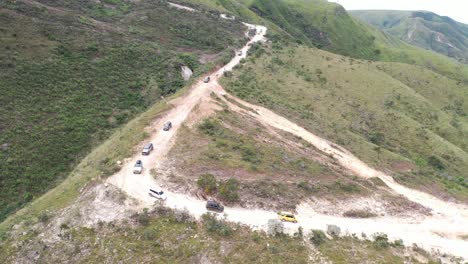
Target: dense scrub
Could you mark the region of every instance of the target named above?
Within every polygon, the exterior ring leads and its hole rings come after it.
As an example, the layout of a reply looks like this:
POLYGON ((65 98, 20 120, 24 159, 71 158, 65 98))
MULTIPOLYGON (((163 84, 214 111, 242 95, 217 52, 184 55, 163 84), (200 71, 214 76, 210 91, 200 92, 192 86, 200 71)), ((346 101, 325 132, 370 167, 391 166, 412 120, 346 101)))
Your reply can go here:
MULTIPOLYGON (((0 77, 0 133, 0 220, 16 209, 62 180, 78 161, 94 146, 109 136, 111 131, 125 123, 164 96, 172 94, 185 85, 180 73, 180 65, 187 65, 195 72, 195 76, 210 69, 214 64, 202 64, 198 61, 202 55, 223 52, 230 55, 229 46, 239 45, 242 41, 243 28, 240 23, 222 20, 215 14, 182 11, 168 7, 164 1, 142 1, 138 3, 123 1, 98 2, 94 1, 7 1, 0 4, 0 77)), ((223 60, 223 53, 217 57, 223 60)))

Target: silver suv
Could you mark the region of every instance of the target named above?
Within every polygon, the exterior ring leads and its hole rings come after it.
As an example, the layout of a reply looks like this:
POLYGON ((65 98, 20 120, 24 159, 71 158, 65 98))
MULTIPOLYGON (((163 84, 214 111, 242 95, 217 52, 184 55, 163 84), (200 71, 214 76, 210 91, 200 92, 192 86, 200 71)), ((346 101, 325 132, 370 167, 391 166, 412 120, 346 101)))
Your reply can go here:
POLYGON ((149 155, 150 153, 154 148, 153 149, 153 144, 151 143, 147 144, 146 144, 143 149, 142 154, 143 155, 149 155))
POLYGON ((142 161, 141 160, 137 160, 134 166, 133 171, 134 174, 141 174, 143 169, 142 161))

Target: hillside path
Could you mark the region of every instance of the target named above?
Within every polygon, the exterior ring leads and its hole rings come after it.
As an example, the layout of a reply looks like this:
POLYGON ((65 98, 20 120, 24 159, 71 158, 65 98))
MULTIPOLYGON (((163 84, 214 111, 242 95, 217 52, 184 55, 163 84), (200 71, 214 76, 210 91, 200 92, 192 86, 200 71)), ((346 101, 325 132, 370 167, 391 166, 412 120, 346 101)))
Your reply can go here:
MULTIPOLYGON (((257 111, 248 114, 267 126, 276 128, 300 137, 307 141, 323 152, 333 156, 342 166, 357 175, 364 178, 377 177, 381 179, 395 192, 434 211, 434 216, 424 218, 417 221, 390 217, 383 217, 368 219, 356 219, 324 215, 314 212, 306 200, 297 207, 298 224, 285 223, 285 228, 288 233, 294 233, 300 225, 306 232, 312 229, 326 230, 327 225, 333 224, 350 233, 365 234, 369 237, 376 232, 386 233, 392 239, 402 239, 406 245, 416 244, 428 250, 438 250, 468 259, 468 242, 458 238, 462 235, 468 234, 468 220, 467 209, 465 205, 451 203, 440 200, 428 194, 405 187, 395 182, 392 177, 370 167, 343 148, 336 145, 309 132, 303 128, 265 108, 248 103, 233 97, 240 103, 257 111)), ((156 200, 148 194, 150 188, 160 190, 162 185, 151 174, 152 169, 156 172, 162 169, 162 163, 167 159, 167 154, 175 142, 176 133, 194 108, 199 104, 209 101, 211 91, 222 97, 227 94, 217 81, 225 71, 231 71, 246 55, 252 43, 265 40, 266 27, 243 23, 250 29, 255 29, 256 35, 243 47, 241 56, 235 54, 233 59, 227 64, 211 75, 211 82, 205 83, 201 80, 195 83, 185 95, 170 102, 174 107, 163 117, 151 123, 150 131, 154 131, 146 142, 152 142, 156 148, 149 156, 142 156, 139 152, 125 161, 121 170, 107 179, 107 182, 118 187, 141 203, 141 207, 151 208, 156 200), (142 160, 144 167, 142 174, 136 175, 131 172, 136 160, 142 160), (168 131, 163 131, 161 126, 167 121, 171 121, 173 125, 172 129, 168 131)), ((276 212, 259 209, 251 209, 236 207, 225 207, 225 216, 227 220, 247 225, 254 229, 267 230, 267 220, 277 218, 276 212)), ((187 210, 190 214, 198 218, 206 212, 204 201, 186 194, 164 190, 168 198, 164 204, 170 208, 187 210)))

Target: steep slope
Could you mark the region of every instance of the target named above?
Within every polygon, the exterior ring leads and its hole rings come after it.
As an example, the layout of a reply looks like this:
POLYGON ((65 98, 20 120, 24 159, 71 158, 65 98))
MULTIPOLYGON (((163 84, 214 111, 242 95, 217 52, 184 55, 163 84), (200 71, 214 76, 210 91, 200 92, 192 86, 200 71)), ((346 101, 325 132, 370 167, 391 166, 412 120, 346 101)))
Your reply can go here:
POLYGON ((227 12, 242 18, 243 20, 265 25, 270 29, 270 39, 278 46, 284 45, 288 42, 302 43, 309 46, 313 46, 339 54, 356 58, 371 60, 398 62, 420 65, 442 74, 447 75, 463 82, 468 82, 468 69, 456 61, 443 55, 408 44, 401 40, 374 27, 359 19, 353 17, 345 11, 343 7, 335 3, 331 3, 325 0, 275 0, 271 1, 261 0, 178 0, 178 2, 206 9, 227 12))
MULTIPOLYGON (((120 171, 109 178, 109 182, 120 187, 131 197, 135 197, 137 201, 130 199, 118 192, 111 186, 99 183, 99 178, 80 191, 80 197, 70 206, 59 212, 42 212, 38 219, 34 219, 41 202, 34 203, 27 209, 35 215, 24 214, 30 220, 15 226, 6 242, 0 258, 7 261, 58 261, 66 259, 76 262, 118 261, 124 259, 151 259, 156 258, 169 261, 190 262, 201 260, 217 260, 220 254, 227 261, 236 260, 254 262, 271 262, 271 253, 281 254, 281 257, 299 263, 304 261, 306 249, 314 250, 306 243, 299 243, 305 234, 301 229, 297 229, 296 239, 270 240, 261 232, 252 240, 261 246, 256 248, 249 239, 241 239, 232 233, 246 230, 225 223, 205 214, 201 216, 201 223, 208 234, 193 225, 193 220, 184 212, 171 213, 168 209, 151 205, 155 201, 143 191, 158 184, 150 176, 158 176, 166 163, 166 153, 173 143, 172 138, 198 102, 201 108, 215 94, 224 98, 222 102, 239 113, 260 120, 273 128, 288 131, 297 137, 302 137, 322 151, 338 154, 343 158, 353 156, 341 148, 315 136, 287 120, 266 109, 242 102, 237 99, 229 100, 222 88, 215 82, 225 70, 229 70, 245 56, 247 45, 240 56, 235 56, 231 63, 214 74, 212 83, 197 83, 186 95, 170 102, 174 105, 165 115, 153 116, 159 112, 147 113, 155 118, 146 131, 160 130, 160 125, 168 118, 174 119, 174 128, 170 131, 159 131, 150 137, 160 148, 157 154, 143 159, 149 164, 143 175, 134 175, 129 173, 134 160, 141 157, 138 152, 130 154, 128 150, 121 153, 123 135, 116 135, 104 148, 115 146, 117 152, 109 153, 105 151, 96 152, 94 156, 97 160, 108 159, 112 165, 122 155, 132 157, 116 164, 123 166, 120 171), (150 215, 145 211, 130 218, 148 228, 143 228, 135 223, 129 226, 127 216, 140 206, 148 206, 155 209, 150 215), (199 243, 202 238, 205 245, 210 245, 213 238, 218 238, 214 242, 222 243, 227 241, 219 236, 234 239, 227 248, 225 242, 219 250, 202 247, 199 243), (247 248, 243 255, 231 255, 229 248, 242 246, 247 248), (269 242, 274 243, 273 248, 261 253, 264 244, 269 249, 269 242), (184 253, 180 255, 170 249, 175 247, 184 253), (183 243, 175 242, 181 238, 185 238, 183 243), (54 216, 53 221, 48 221, 50 214, 54 216), (94 243, 94 240, 101 240, 105 243, 94 243), (110 222, 107 227, 100 221, 110 222), (138 241, 142 237, 150 242, 138 241), (123 184, 119 184, 116 180, 123 179, 123 184), (82 228, 83 224, 93 228, 82 228), (260 250, 255 253, 249 248, 260 250), (17 247, 17 242, 21 243, 22 247, 17 247), (248 259, 241 259, 242 256, 248 256, 248 259), (335 151, 323 149, 324 146, 335 151), (156 234, 167 234, 161 237, 156 234)), ((401 242, 389 243, 386 235, 377 235, 374 244, 368 241, 360 242, 351 237, 328 242, 323 233, 315 230, 310 239, 316 246, 326 242, 328 248, 342 244, 352 243, 351 251, 359 250, 359 257, 346 251, 341 253, 350 262, 361 263, 363 258, 370 262, 402 262, 402 253, 407 254, 406 249, 401 246, 401 242)), ((417 241, 458 254, 463 253, 464 243, 446 232, 457 225, 443 225, 444 232, 428 235, 435 240, 420 236, 417 241)), ((255 209, 229 208, 226 217, 230 220, 250 225, 260 225, 263 229, 267 219, 275 217, 275 213, 255 209)), ((165 204, 171 207, 181 208, 185 206, 192 215, 199 216, 203 211, 203 201, 168 191, 169 197, 165 204)), ((341 218, 327 218, 316 214, 301 206, 298 210, 305 229, 315 228, 324 229, 327 222, 331 219, 335 222, 341 218)), ((85 162, 82 167, 98 173, 100 163, 85 162)), ((58 190, 43 198, 42 203, 54 196, 63 197, 69 193, 58 190)), ((372 224, 372 228, 366 231, 368 235, 381 230, 381 224, 372 224)), ((339 257, 322 248, 326 257, 339 261, 339 257)), ((356 223, 360 231, 363 226, 362 221, 349 219, 345 223, 356 223)), ((287 224, 287 233, 295 232, 297 225, 287 224)), ((78 172, 70 181, 85 177, 84 171, 78 172)), ((444 210, 435 220, 448 216, 444 210)), ((314 253, 309 255, 309 260, 313 260, 318 256, 314 253)), ((125 133, 133 133, 132 124, 125 133)), ((58 200, 51 200, 51 205, 57 206, 58 200)), ((463 221, 465 213, 461 212, 459 221, 463 221)), ((71 187, 68 182, 68 188, 77 188, 76 183, 71 187)), ((143 133, 143 129, 139 128, 136 133, 143 133)), ((134 142, 139 138, 129 138, 134 142)), ((349 169, 350 164, 342 164, 349 169)), ((409 226, 414 224, 413 218, 409 226)), ((397 231, 405 230, 398 227, 397 231)), ((410 239, 410 243, 416 240, 410 239)))
POLYGON ((468 156, 467 152, 466 85, 423 68, 409 65, 355 60, 325 52, 300 46, 291 46, 281 49, 275 49, 258 47, 248 62, 224 82, 227 91, 249 101, 261 104, 284 116, 292 119, 305 128, 343 146, 348 149, 366 162, 384 170, 393 171, 396 178, 407 185, 427 191, 442 197, 456 197, 467 202, 468 156))
POLYGON ((243 38, 243 30, 240 22, 221 20, 218 15, 199 12, 181 12, 161 1, 1 1, 0 6, 0 91, 0 168, 0 219, 60 182, 91 149, 96 144, 109 136, 112 131, 128 121, 164 96, 170 95, 185 85, 180 72, 181 65, 189 66, 196 76, 210 69, 235 47, 243 38))
POLYGON ((460 23, 448 17, 440 16, 431 12, 421 11, 398 11, 376 10, 354 10, 348 12, 352 15, 359 18, 384 31, 408 43, 425 49, 432 50, 439 53, 453 58, 464 63, 468 63, 468 25, 460 23))

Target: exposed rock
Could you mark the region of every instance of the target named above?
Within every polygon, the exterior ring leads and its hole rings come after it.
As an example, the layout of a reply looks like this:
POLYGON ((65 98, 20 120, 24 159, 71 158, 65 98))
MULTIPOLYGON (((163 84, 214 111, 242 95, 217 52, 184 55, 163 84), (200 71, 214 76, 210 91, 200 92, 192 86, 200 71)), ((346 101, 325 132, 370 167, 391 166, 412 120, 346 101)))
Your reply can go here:
POLYGON ((269 220, 268 221, 268 234, 271 235, 282 234, 284 230, 284 226, 282 222, 277 219, 271 219, 269 220))
POLYGON ((182 76, 185 81, 189 80, 193 73, 192 71, 189 67, 185 66, 181 66, 181 72, 182 76))
POLYGON ((327 234, 329 234, 331 236, 338 236, 340 235, 341 231, 340 227, 339 227, 335 225, 327 225, 327 234))

